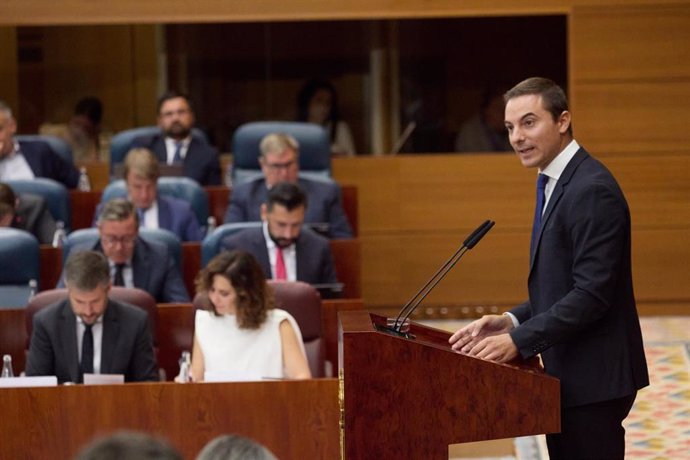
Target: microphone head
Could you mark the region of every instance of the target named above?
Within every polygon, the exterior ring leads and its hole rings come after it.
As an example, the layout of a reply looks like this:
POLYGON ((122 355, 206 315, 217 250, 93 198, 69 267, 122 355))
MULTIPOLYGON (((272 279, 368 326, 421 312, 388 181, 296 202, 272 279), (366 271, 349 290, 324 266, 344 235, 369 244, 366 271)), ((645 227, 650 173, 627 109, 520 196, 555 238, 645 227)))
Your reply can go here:
POLYGON ((495 224, 495 221, 487 220, 465 240, 464 244, 468 249, 472 249, 484 236, 495 224))

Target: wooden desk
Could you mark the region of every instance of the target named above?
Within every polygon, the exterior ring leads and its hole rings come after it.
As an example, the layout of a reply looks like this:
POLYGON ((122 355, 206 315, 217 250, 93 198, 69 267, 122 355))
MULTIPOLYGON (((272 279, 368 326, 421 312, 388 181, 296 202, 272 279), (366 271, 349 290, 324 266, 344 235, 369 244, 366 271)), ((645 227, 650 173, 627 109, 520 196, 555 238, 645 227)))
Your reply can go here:
POLYGON ((80 385, 45 388, 0 389, 0 407, 4 408, 0 421, 0 442, 3 458, 73 458, 78 451, 95 437, 123 429, 141 431, 164 437, 181 452, 184 458, 194 458, 207 442, 221 434, 234 433, 253 438, 268 447, 280 459, 331 459, 339 457, 339 427, 338 382, 335 378, 318 380, 188 384, 149 383, 102 386, 86 386, 80 385))

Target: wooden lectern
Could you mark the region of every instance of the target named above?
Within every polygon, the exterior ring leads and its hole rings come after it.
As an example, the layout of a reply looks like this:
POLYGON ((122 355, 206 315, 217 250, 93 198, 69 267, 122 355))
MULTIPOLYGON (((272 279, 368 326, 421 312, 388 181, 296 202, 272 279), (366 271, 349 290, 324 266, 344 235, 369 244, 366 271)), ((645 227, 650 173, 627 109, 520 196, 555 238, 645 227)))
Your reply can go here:
POLYGON ((456 353, 449 346, 447 332, 412 323, 409 331, 415 338, 406 338, 378 329, 386 324, 386 317, 359 311, 340 313, 339 358, 341 373, 341 420, 344 438, 342 447, 345 459, 382 458, 448 459, 448 444, 556 432, 560 431, 560 389, 558 380, 546 375, 539 369, 525 365, 499 364, 456 353))

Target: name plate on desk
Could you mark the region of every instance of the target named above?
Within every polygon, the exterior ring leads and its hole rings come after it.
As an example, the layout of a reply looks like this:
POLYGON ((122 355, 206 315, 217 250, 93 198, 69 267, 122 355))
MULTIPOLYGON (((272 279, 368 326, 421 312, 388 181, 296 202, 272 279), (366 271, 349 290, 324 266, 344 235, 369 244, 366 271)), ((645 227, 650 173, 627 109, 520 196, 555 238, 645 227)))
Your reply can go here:
POLYGON ((120 384, 124 384, 124 375, 120 374, 84 374, 84 385, 103 385, 120 384))
POLYGON ((18 377, 0 378, 0 388, 9 388, 32 387, 48 387, 57 386, 57 376, 33 376, 31 377, 18 377))

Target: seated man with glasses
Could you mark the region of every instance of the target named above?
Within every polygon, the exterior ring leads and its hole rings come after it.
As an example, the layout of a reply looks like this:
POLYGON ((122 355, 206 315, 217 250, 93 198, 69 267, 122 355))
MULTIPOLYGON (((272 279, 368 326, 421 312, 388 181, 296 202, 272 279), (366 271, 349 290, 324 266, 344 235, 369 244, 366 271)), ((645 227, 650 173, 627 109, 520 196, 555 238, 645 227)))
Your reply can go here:
MULTIPOLYGON (((115 199, 105 203, 97 221, 100 238, 95 245, 81 246, 75 244, 70 251, 93 250, 104 253, 108 259, 113 286, 135 287, 148 292, 160 303, 188 303, 190 299, 181 275, 172 255, 166 245, 143 239, 138 236, 139 222, 134 206, 125 199, 115 199)), ((58 287, 64 287, 64 280, 62 275, 58 287)))
POLYGON ((135 139, 131 147, 142 147, 153 151, 161 163, 170 165, 180 163, 182 167, 184 176, 191 178, 203 186, 216 185, 221 185, 221 172, 218 151, 204 140, 192 135, 192 129, 195 123, 195 117, 189 98, 184 94, 171 91, 163 95, 158 102, 158 125, 161 130, 161 134, 153 136, 147 136, 135 139))
POLYGON ((299 169, 298 157, 299 153, 299 144, 292 136, 280 133, 274 133, 266 136, 261 140, 259 161, 262 169, 263 177, 237 185, 231 193, 230 204, 224 219, 224 223, 261 221, 261 205, 266 202, 269 189, 280 182, 287 182, 299 185, 306 195, 309 204, 303 221, 308 224, 313 223, 328 224, 329 230, 327 235, 331 238, 353 238, 353 233, 342 206, 341 189, 335 182, 325 182, 298 177, 299 169))

